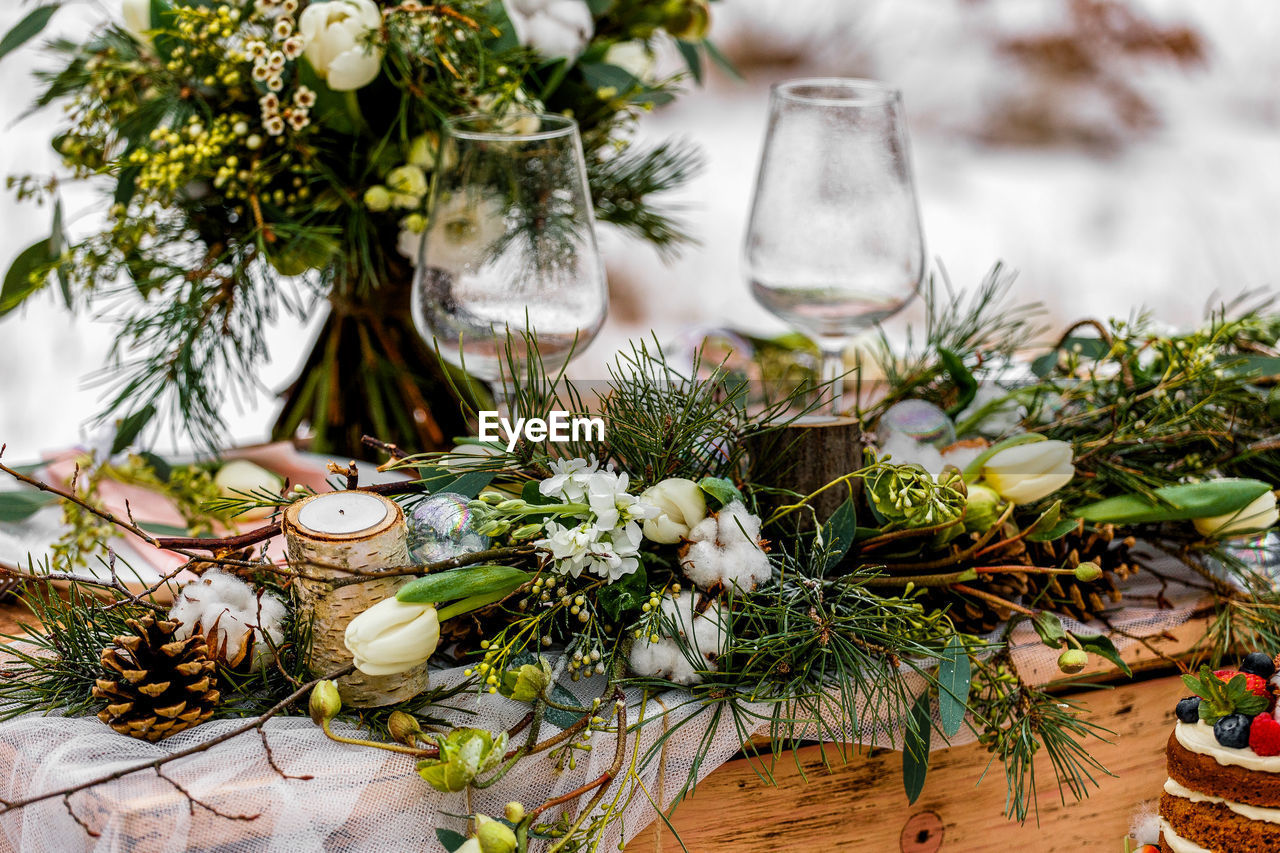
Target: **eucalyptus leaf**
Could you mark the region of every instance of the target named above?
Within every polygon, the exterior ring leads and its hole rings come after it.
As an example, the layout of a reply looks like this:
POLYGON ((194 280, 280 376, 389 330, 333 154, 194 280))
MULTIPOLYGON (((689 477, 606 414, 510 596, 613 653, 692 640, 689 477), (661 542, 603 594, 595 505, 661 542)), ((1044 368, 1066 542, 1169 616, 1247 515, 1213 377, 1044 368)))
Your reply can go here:
POLYGON ((954 737, 962 727, 968 709, 967 705, 971 683, 971 662, 967 649, 958 635, 953 635, 948 642, 940 661, 938 673, 939 689, 939 708, 943 731, 949 737, 954 737))
POLYGON ((0 39, 0 60, 7 55, 35 37, 46 28, 52 15, 58 10, 60 4, 48 4, 36 8, 29 13, 0 39))
POLYGON ((837 508, 829 519, 824 523, 822 531, 823 540, 828 549, 828 565, 836 565, 843 559, 854 542, 858 532, 855 508, 852 499, 847 499, 837 508))
POLYGON ((1086 636, 1076 635, 1076 639, 1086 651, 1108 660, 1115 665, 1127 676, 1131 676, 1132 672, 1128 664, 1123 660, 1111 639, 1104 635, 1096 635, 1086 636))
POLYGON ((41 268, 53 264, 56 259, 50 252, 50 239, 45 237, 23 250, 14 260, 4 278, 3 285, 0 289, 0 318, 14 309, 44 285, 44 280, 32 280, 32 274, 41 268))
POLYGON ((1160 500, 1155 503, 1142 494, 1135 493, 1113 497, 1079 508, 1074 512, 1077 516, 1093 522, 1120 524, 1156 523, 1218 516, 1238 511, 1270 490, 1270 484, 1258 480, 1239 478, 1221 478, 1198 483, 1181 484, 1157 489, 1154 493, 1160 500))
POLYGON ((0 491, 0 522, 7 523, 14 523, 23 521, 37 513, 41 509, 54 503, 58 498, 42 492, 23 490, 21 491, 0 491))
POLYGON ((904 788, 910 803, 914 804, 922 792, 929 765, 932 724, 929 692, 926 688, 915 701, 911 714, 911 722, 904 733, 903 766, 903 776, 904 788))

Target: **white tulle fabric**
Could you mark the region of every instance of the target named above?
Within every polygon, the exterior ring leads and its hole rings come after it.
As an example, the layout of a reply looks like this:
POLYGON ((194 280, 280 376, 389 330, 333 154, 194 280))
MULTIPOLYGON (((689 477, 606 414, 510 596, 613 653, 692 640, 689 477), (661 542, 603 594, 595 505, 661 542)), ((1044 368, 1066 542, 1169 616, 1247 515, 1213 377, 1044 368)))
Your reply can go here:
MULTIPOLYGON (((165 766, 166 775, 224 815, 255 816, 252 820, 238 820, 195 807, 175 786, 148 770, 71 797, 71 808, 98 836, 88 835, 58 797, 0 818, 0 851, 93 851, 99 853, 206 851, 280 853, 442 850, 434 832, 438 826, 462 832, 466 812, 500 814, 505 803, 515 799, 530 807, 598 778, 613 761, 614 735, 596 734, 592 752, 578 752, 577 768, 557 773, 546 753, 524 762, 495 787, 467 795, 437 793, 416 776, 411 758, 330 741, 306 718, 288 717, 269 721, 264 730, 277 766, 287 774, 311 779, 285 779, 269 766, 258 733, 246 734, 165 766)), ((154 745, 120 736, 96 719, 28 716, 0 723, 0 798, 9 801, 60 788, 177 751, 225 733, 240 724, 233 720, 215 720, 154 745)), ((701 710, 688 693, 673 690, 649 700, 642 710, 646 724, 629 736, 628 761, 637 748, 650 759, 640 774, 646 792, 635 790, 597 850, 616 850, 656 819, 655 802, 669 809, 698 758, 700 779, 739 752, 743 733, 725 713, 712 733, 710 713, 689 721, 659 747, 662 734, 701 710)), ((1145 571, 1125 591, 1131 603, 1113 622, 1133 637, 1154 635, 1186 622, 1195 606, 1196 593, 1175 582, 1180 570, 1163 563, 1159 570, 1174 581, 1162 589, 1161 581, 1145 571), (1174 606, 1159 608, 1154 599, 1160 591, 1174 606)), ((463 725, 499 730, 513 725, 529 707, 487 694, 451 700, 452 712, 432 711, 463 725)), ((1040 681, 1054 676, 1057 653, 1020 632, 1016 657, 1022 670, 1040 681)), ((857 735, 838 728, 839 739, 888 748, 900 745, 900 720, 865 720, 857 735)), ((566 685, 586 703, 603 689, 603 678, 566 685)), ((629 690, 629 723, 641 719, 641 695, 629 690)), ((434 673, 434 685, 462 678, 461 669, 434 673)), ((767 733, 770 709, 761 706, 758 733, 767 733)), ((802 737, 833 740, 832 732, 805 731, 802 737)), ((974 739, 967 729, 952 741, 957 745, 974 739)), ((1121 650, 1137 640, 1115 637, 1121 650)), ((337 731, 355 735, 355 727, 338 725, 337 731)), ((542 738, 556 730, 545 723, 542 738)))

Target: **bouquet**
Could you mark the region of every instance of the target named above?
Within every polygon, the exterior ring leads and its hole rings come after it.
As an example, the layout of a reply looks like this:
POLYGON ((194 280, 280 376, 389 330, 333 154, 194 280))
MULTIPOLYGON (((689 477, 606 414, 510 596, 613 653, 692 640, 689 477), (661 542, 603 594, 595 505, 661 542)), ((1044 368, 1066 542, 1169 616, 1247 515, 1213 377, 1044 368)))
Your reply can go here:
MULTIPOLYGON (((53 144, 67 170, 58 176, 13 175, 8 183, 20 196, 52 207, 51 235, 18 255, 0 293, 0 316, 54 283, 69 308, 89 305, 119 321, 107 414, 146 421, 163 412, 206 448, 220 443, 222 400, 256 390, 255 370, 267 353, 270 323, 283 312, 304 318, 327 305, 328 317, 274 428, 286 439, 310 426, 317 450, 354 454, 367 431, 412 447, 435 448, 461 429, 439 362, 409 323, 408 296, 444 117, 481 112, 515 128, 531 112, 565 113, 580 123, 597 217, 669 252, 688 240, 682 228, 652 197, 685 181, 698 164, 697 151, 675 142, 644 149, 631 141, 637 116, 674 98, 683 75, 657 77, 654 49, 675 39, 694 71, 714 50, 705 40, 710 18, 705 1, 467 0, 442 4, 364 0, 124 0, 121 14, 82 44, 55 38, 44 49, 62 65, 39 75, 44 85, 34 108, 60 107, 63 117, 53 144), (87 181, 103 195, 102 208, 84 233, 71 234, 59 195, 66 180, 87 181)), ((0 56, 38 35, 63 4, 54 2, 34 8, 4 40, 0 56)), ((451 209, 450 231, 464 240, 478 212, 451 209)))
MULTIPOLYGON (((1056 655, 1063 678, 1100 665, 1128 671, 1107 623, 1133 572, 1163 572, 1139 543, 1167 554, 1210 596, 1217 614, 1195 653, 1216 663, 1237 644, 1280 652, 1280 611, 1270 577, 1236 546, 1275 528, 1278 453, 1274 434, 1277 316, 1261 306, 1233 305, 1188 333, 1163 333, 1143 319, 1075 325, 1014 380, 1007 371, 1037 332, 1035 306, 1008 306, 1005 280, 995 275, 968 300, 928 288, 929 318, 922 345, 882 355, 887 387, 860 390, 863 460, 811 492, 793 489, 784 461, 801 451, 792 424, 808 387, 749 407, 749 385, 715 362, 678 372, 659 348, 641 343, 624 355, 596 403, 534 362, 518 372, 512 413, 526 419, 590 411, 606 428, 557 442, 526 436, 507 445, 471 439, 445 453, 411 454, 370 438, 410 480, 360 489, 356 471, 334 467, 341 487, 394 498, 408 520, 403 550, 372 566, 320 565, 300 547, 281 563, 251 549, 282 532, 278 522, 230 539, 166 539, 132 528, 155 545, 189 555, 190 579, 170 606, 109 576, 95 581, 48 561, 23 573, 41 626, 0 689, 7 715, 53 710, 96 715, 120 733, 156 741, 217 716, 249 716, 242 731, 304 699, 323 733, 341 742, 409 756, 417 762, 406 783, 450 795, 482 790, 549 755, 561 774, 592 741, 608 750, 609 765, 564 796, 509 804, 502 815, 471 814, 470 837, 448 832, 450 850, 584 849, 619 834, 618 818, 647 791, 645 777, 677 731, 767 733, 779 752, 802 740, 871 744, 885 730, 903 751, 903 784, 913 802, 925 783, 931 746, 971 732, 1005 770, 1009 816, 1023 821, 1035 808, 1034 757, 1045 750, 1062 789, 1080 799, 1103 768, 1087 747, 1102 732, 1083 704, 1023 676, 1012 653, 1013 630, 1028 625, 1056 655), (501 731, 443 719, 461 695, 527 705, 522 720, 501 731), (312 605, 316 582, 378 590, 343 616, 336 634, 312 605), (448 677, 410 698, 369 711, 355 696, 381 678, 398 688, 430 669, 448 677), (59 578, 106 596, 106 603, 76 592, 70 604, 46 588, 59 578), (146 691, 154 680, 185 685, 181 707, 146 691), (317 671, 318 653, 336 636, 345 660, 317 671), (332 724, 349 715, 373 731, 369 737, 344 736, 332 724), (657 706, 646 699, 675 690, 678 700, 657 706), (841 496, 832 513, 817 509, 831 493, 841 496)), ((275 511, 292 538, 311 496, 258 488, 219 503, 220 511, 275 511)), ((55 488, 0 463, 28 486, 55 488)), ((703 772, 697 758, 682 792, 703 772)))

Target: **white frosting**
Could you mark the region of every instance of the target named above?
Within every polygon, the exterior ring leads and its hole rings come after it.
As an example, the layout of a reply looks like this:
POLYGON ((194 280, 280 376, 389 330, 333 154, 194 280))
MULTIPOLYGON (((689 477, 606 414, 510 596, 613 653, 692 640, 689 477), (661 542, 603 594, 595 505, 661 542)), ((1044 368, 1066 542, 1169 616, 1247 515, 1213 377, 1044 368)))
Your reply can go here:
POLYGON ((1280 808, 1269 808, 1240 803, 1213 796, 1200 793, 1187 788, 1171 778, 1164 783, 1164 790, 1171 795, 1185 799, 1195 803, 1206 802, 1224 805, 1232 811, 1241 816, 1251 820, 1276 824, 1280 824, 1280 808))
POLYGON ((1261 756, 1248 747, 1238 749, 1225 747, 1217 742, 1212 727, 1203 722, 1186 724, 1179 721, 1175 728, 1175 737, 1184 748, 1191 752, 1211 756, 1220 765, 1236 765, 1252 771, 1272 773, 1280 773, 1280 756, 1261 756))
POLYGON ((1164 843, 1175 853, 1214 853, 1214 852, 1183 838, 1173 831, 1168 822, 1162 819, 1161 827, 1164 843))

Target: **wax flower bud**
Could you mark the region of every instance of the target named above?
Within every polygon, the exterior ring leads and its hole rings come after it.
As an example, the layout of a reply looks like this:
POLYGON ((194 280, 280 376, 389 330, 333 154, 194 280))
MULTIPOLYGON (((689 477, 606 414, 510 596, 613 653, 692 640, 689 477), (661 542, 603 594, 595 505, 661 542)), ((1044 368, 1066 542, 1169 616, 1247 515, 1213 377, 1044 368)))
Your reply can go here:
POLYGON ((388 731, 393 740, 406 745, 413 746, 418 736, 422 734, 422 730, 416 717, 406 712, 397 710, 391 714, 388 720, 388 731))
POLYGON ((1035 502, 1057 491, 1074 478, 1073 447, 1067 442, 1056 440, 1046 440, 1008 447, 993 454, 982 467, 983 480, 1003 498, 1017 505, 1035 502))
POLYGON ((309 712, 313 721, 318 725, 333 718, 341 711, 342 703, 336 682, 332 680, 322 680, 313 687, 309 701, 309 712))
POLYGON ((1095 563, 1091 562, 1078 564, 1074 571, 1074 575, 1077 580, 1083 582, 1092 582, 1102 577, 1103 573, 1102 569, 1095 563))
POLYGON ((995 490, 983 484, 975 484, 968 487, 964 520, 964 527, 967 532, 985 533, 994 525, 1000 516, 1005 503, 995 490))
POLYGON ((1059 669, 1066 674, 1075 674, 1080 672, 1084 669, 1088 662, 1088 656, 1086 652, 1080 649, 1067 649, 1059 655, 1058 663, 1059 669))
POLYGON ((704 492, 694 481, 684 478, 668 478, 642 492, 641 501, 658 509, 658 514, 643 521, 643 535, 650 540, 662 544, 675 544, 689 535, 691 529, 708 516, 704 492))
POLYGON ((476 837, 479 842, 482 853, 513 853, 517 845, 516 835, 510 827, 498 821, 483 815, 476 815, 476 837))
POLYGON ((507 803, 504 809, 504 816, 506 820, 513 824, 517 824, 525 818, 526 811, 523 805, 515 800, 507 803))

